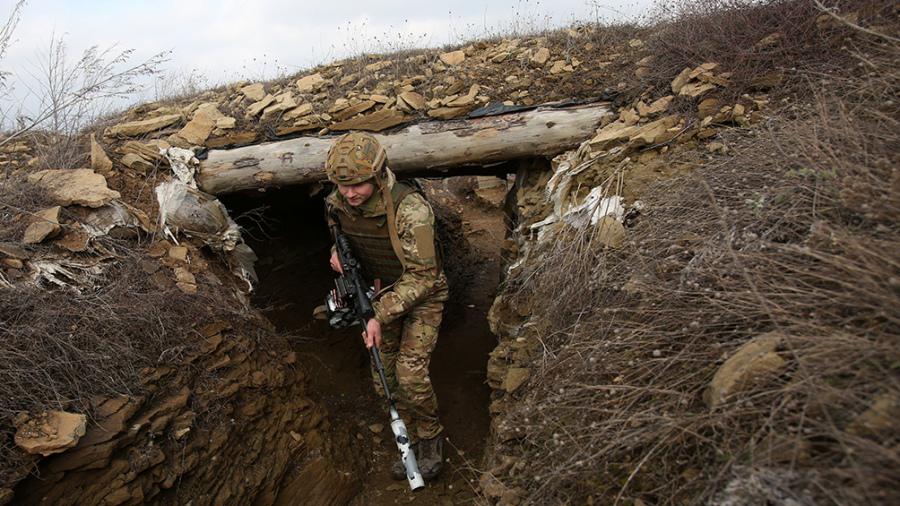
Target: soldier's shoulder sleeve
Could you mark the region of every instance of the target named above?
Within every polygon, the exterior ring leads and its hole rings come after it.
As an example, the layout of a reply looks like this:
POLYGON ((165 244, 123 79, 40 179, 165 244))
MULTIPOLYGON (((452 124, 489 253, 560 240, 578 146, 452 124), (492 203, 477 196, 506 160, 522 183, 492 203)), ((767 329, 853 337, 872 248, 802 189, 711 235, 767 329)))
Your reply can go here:
POLYGON ((397 212, 397 228, 400 241, 407 259, 419 264, 430 267, 435 265, 436 258, 435 249, 435 218, 431 206, 423 196, 417 193, 408 194, 400 203, 397 212))
POLYGON ((338 202, 337 198, 338 198, 337 190, 335 188, 330 194, 326 196, 325 201, 325 215, 326 221, 329 225, 333 225, 332 211, 336 209, 338 202))
POLYGON ((326 208, 332 208, 336 206, 339 202, 340 195, 337 189, 333 189, 325 198, 325 202, 326 208))
POLYGON ((424 197, 418 193, 411 193, 404 197, 398 206, 397 213, 398 232, 402 228, 411 228, 421 224, 431 224, 433 227, 434 219, 434 214, 430 204, 424 197))

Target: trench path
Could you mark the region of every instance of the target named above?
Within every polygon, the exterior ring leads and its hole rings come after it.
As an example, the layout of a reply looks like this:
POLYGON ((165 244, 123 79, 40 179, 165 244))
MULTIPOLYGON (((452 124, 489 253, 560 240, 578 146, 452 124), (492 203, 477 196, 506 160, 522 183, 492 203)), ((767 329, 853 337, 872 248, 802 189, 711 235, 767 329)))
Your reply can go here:
POLYGON ((352 504, 367 505, 411 504, 472 504, 476 498, 473 468, 479 467, 489 429, 489 389, 486 383, 487 354, 496 346, 496 338, 490 333, 486 317, 499 281, 500 264, 499 253, 504 228, 501 209, 475 204, 472 193, 446 191, 443 181, 428 186, 436 187, 441 201, 448 202, 461 214, 462 229, 454 232, 464 234, 469 246, 468 254, 454 257, 454 261, 463 263, 465 275, 454 284, 453 298, 447 304, 437 347, 432 357, 431 376, 438 397, 441 421, 445 426, 449 445, 445 444, 446 465, 443 475, 413 495, 405 482, 392 481, 389 469, 398 454, 392 439, 384 401, 375 395, 370 377, 369 360, 357 328, 336 331, 310 315, 333 284, 334 274, 328 267, 329 242, 321 199, 309 199, 295 191, 272 193, 262 203, 269 206, 262 218, 265 224, 250 241, 258 257, 259 290, 253 299, 280 331, 290 333, 299 360, 309 374, 311 396, 326 406, 333 436, 345 438, 355 461, 345 466, 361 473, 362 491, 352 504))

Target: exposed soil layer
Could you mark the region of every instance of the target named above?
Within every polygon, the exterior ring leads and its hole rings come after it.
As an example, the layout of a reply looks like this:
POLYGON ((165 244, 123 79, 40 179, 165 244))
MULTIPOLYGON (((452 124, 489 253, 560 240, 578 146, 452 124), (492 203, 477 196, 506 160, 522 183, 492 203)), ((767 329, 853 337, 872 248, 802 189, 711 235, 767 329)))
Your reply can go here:
POLYGON ((306 187, 242 196, 225 201, 234 215, 254 209, 258 209, 237 220, 250 231, 252 245, 258 256, 259 290, 253 301, 280 330, 290 335, 299 363, 309 372, 311 396, 326 406, 334 438, 348 438, 357 450, 351 465, 359 475, 363 489, 353 504, 462 504, 474 501, 474 468, 480 464, 489 428, 489 389, 486 383, 486 358, 497 342, 487 326, 486 316, 498 284, 500 272, 499 250, 503 235, 503 221, 500 209, 476 205, 472 193, 459 190, 466 182, 448 185, 443 182, 426 182, 426 190, 439 216, 448 217, 453 235, 464 239, 444 246, 454 295, 446 307, 438 345, 433 355, 431 375, 439 401, 441 422, 446 426, 446 472, 423 491, 413 495, 405 482, 391 481, 389 468, 398 455, 390 434, 385 402, 374 393, 369 370, 369 359, 356 328, 336 332, 323 321, 312 319, 312 312, 332 286, 334 274, 327 266, 330 242, 324 219, 322 195, 309 198, 306 187), (454 193, 446 189, 449 185, 458 190, 454 193))

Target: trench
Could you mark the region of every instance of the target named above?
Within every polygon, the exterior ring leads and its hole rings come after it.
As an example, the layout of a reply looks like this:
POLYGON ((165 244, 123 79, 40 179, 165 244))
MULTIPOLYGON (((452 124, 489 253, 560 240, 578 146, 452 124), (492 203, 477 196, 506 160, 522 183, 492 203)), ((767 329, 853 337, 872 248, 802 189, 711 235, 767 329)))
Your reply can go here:
POLYGON ((425 181, 424 186, 446 235, 455 238, 443 247, 451 290, 430 370, 439 405, 439 416, 446 429, 445 471, 424 490, 412 495, 405 482, 391 481, 390 466, 398 454, 390 433, 385 402, 375 394, 370 374, 369 359, 357 328, 333 330, 323 321, 312 318, 312 312, 333 285, 334 274, 328 266, 330 239, 324 220, 324 190, 310 196, 311 186, 237 194, 222 199, 244 229, 245 238, 258 255, 259 285, 251 301, 289 339, 299 361, 308 374, 311 395, 328 409, 330 435, 351 448, 349 462, 341 463, 347 473, 356 473, 362 488, 353 504, 465 504, 474 502, 477 477, 490 427, 490 389, 486 382, 487 355, 498 344, 488 327, 487 315, 500 279, 500 249, 506 229, 500 204, 506 191, 506 182, 475 194, 475 177, 456 177, 425 181))

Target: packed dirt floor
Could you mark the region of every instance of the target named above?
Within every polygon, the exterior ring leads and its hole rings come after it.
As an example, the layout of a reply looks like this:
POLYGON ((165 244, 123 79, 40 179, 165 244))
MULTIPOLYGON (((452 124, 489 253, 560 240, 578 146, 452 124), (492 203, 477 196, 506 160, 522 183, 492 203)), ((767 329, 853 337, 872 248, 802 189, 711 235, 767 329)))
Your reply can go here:
POLYGON ((246 213, 238 221, 251 232, 253 249, 258 253, 259 287, 253 301, 281 332, 287 333, 311 382, 309 391, 328 408, 333 437, 347 440, 351 462, 346 462, 346 473, 358 473, 363 488, 353 503, 361 505, 416 504, 465 504, 474 502, 475 469, 480 463, 489 429, 489 388, 486 383, 487 354, 496 346, 496 339, 490 332, 486 318, 500 278, 500 248, 505 233, 502 209, 477 197, 472 190, 473 177, 426 182, 430 200, 455 219, 456 233, 465 238, 461 250, 453 246, 445 250, 452 287, 452 299, 446 306, 439 340, 431 365, 431 376, 439 401, 441 422, 446 426, 446 466, 442 476, 417 493, 411 493, 406 482, 392 481, 389 468, 398 455, 390 433, 385 401, 375 394, 370 376, 368 356, 356 327, 339 331, 329 328, 326 322, 312 318, 312 312, 333 285, 334 274, 327 265, 330 241, 324 222, 322 195, 309 197, 306 187, 238 197, 225 201, 233 214, 246 213))

